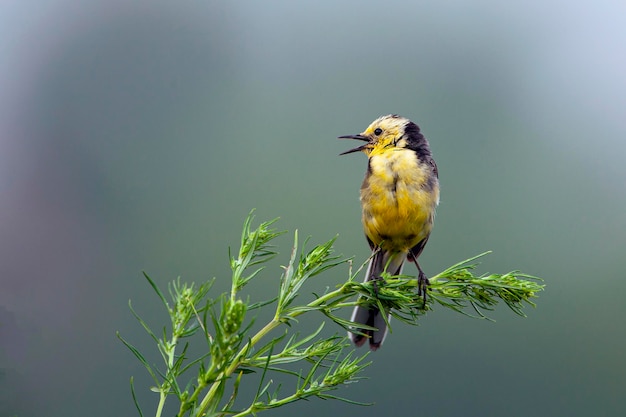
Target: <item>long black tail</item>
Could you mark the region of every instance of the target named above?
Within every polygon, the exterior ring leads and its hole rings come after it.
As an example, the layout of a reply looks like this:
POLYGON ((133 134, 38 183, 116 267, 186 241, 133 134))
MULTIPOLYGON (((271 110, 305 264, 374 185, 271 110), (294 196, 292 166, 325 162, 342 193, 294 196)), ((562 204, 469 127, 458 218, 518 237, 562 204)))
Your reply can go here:
MULTIPOLYGON (((381 312, 377 307, 369 308, 356 306, 351 317, 351 321, 361 324, 376 328, 378 330, 360 329, 361 334, 350 332, 348 334, 353 343, 357 346, 361 346, 369 339, 370 350, 377 350, 382 344, 387 334, 387 323, 383 314, 387 314, 387 322, 391 318, 388 312, 381 312)), ((407 255, 399 253, 391 254, 376 248, 368 266, 365 277, 365 282, 372 280, 382 280, 381 275, 384 270, 388 262, 387 272, 393 275, 401 275, 402 267, 407 255), (389 261, 391 255, 393 258, 389 261)))

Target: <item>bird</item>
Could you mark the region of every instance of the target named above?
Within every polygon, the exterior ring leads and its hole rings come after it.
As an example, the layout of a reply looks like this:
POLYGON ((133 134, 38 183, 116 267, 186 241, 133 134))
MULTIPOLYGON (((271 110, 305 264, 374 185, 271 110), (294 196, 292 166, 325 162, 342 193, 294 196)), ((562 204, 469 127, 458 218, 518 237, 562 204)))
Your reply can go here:
MULTIPOLYGON (((395 114, 378 117, 360 134, 342 136, 338 139, 355 139, 366 143, 342 153, 340 155, 362 152, 368 157, 367 171, 360 190, 363 229, 372 252, 365 276, 365 281, 380 282, 382 273, 386 272, 393 276, 401 274, 406 259, 416 264, 418 271, 418 295, 423 295, 425 300, 428 281, 417 260, 426 245, 433 227, 436 208, 439 204, 440 192, 438 170, 427 141, 417 124, 408 119, 395 114)), ((369 326, 378 330, 351 328, 348 334, 355 346, 361 346, 368 340, 371 351, 377 350, 385 340, 390 315, 388 311, 382 312, 375 306, 366 307, 356 305, 351 318, 352 322, 369 326)))

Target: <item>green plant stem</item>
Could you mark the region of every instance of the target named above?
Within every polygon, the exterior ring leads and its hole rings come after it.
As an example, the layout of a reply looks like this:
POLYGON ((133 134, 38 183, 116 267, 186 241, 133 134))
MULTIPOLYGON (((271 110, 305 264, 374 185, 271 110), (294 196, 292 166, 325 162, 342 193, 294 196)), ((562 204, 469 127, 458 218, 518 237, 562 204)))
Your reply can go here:
MULTIPOLYGON (((280 400, 272 403, 272 408, 276 408, 281 406, 295 401, 304 396, 298 393, 295 393, 280 400)), ((256 404, 253 404, 245 410, 231 416, 232 417, 243 417, 248 415, 253 414, 258 411, 260 411, 256 406, 256 404)))
POLYGON ((161 389, 160 392, 160 396, 159 401, 156 412, 155 416, 158 417, 160 417, 162 413, 165 403, 167 394, 165 393, 163 389, 161 389))
MULTIPOLYGON (((327 301, 346 293, 346 288, 347 284, 344 284, 338 289, 330 292, 318 298, 307 305, 307 307, 317 307, 323 304, 327 301)), ((301 314, 304 312, 298 312, 293 315, 296 316, 301 314)), ((354 305, 354 303, 351 304, 354 305)))
POLYGON ((233 415, 232 417, 241 417, 246 416, 254 412, 254 404, 253 404, 245 410, 239 413, 233 415))

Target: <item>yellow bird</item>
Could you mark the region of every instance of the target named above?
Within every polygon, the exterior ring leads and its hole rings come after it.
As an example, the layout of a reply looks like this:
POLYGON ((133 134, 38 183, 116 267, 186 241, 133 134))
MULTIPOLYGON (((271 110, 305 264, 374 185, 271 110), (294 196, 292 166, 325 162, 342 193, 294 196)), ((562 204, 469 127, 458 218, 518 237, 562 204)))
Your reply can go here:
MULTIPOLYGON (((369 125, 365 131, 357 135, 340 136, 341 139, 354 139, 367 142, 360 146, 342 153, 342 155, 360 151, 368 156, 368 166, 360 192, 362 211, 362 221, 366 238, 373 252, 364 280, 380 280, 383 270, 392 275, 400 275, 405 258, 415 263, 419 272, 418 294, 425 294, 428 281, 417 261, 427 242, 433 226, 436 206, 439 202, 439 190, 438 171, 427 141, 416 124, 405 118, 397 115, 387 115, 377 119, 369 125)), ((386 338, 389 312, 381 312, 376 308, 355 306, 351 321, 373 327, 379 330, 359 330, 360 334, 350 332, 349 337, 358 346, 362 346, 368 339, 371 351, 378 349, 386 338), (382 314, 388 314, 387 320, 382 314)))

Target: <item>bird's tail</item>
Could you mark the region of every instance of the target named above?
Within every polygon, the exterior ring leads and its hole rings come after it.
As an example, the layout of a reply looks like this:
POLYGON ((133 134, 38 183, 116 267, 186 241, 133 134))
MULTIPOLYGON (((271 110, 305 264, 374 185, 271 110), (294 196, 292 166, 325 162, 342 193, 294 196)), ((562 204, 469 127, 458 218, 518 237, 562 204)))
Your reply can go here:
MULTIPOLYGON (((387 334, 387 323, 390 317, 389 312, 381 312, 377 307, 366 307, 356 306, 351 317, 351 321, 356 323, 365 325, 376 328, 378 330, 363 329, 359 329, 360 334, 349 332, 348 334, 353 343, 357 346, 363 345, 369 339, 370 350, 377 350, 382 344, 387 334), (383 314, 387 314, 386 320, 383 314)), ((401 274, 402 268, 406 255, 401 253, 389 253, 378 248, 375 249, 368 266, 365 277, 365 282, 372 280, 382 280, 381 275, 387 265, 387 272, 392 275, 397 275, 401 274)))

